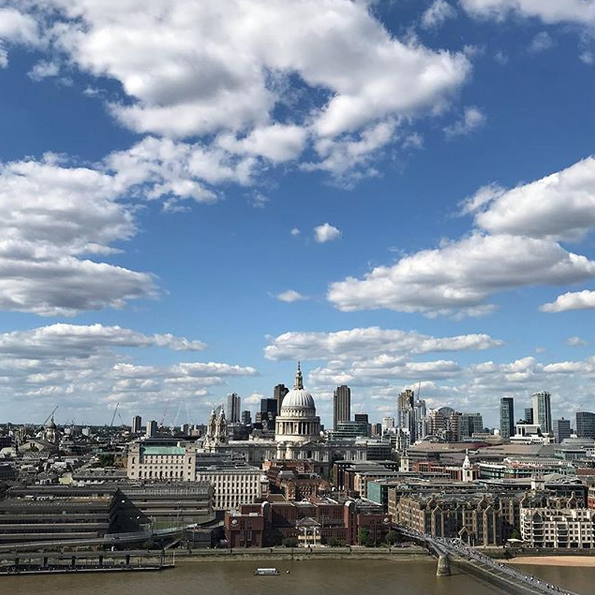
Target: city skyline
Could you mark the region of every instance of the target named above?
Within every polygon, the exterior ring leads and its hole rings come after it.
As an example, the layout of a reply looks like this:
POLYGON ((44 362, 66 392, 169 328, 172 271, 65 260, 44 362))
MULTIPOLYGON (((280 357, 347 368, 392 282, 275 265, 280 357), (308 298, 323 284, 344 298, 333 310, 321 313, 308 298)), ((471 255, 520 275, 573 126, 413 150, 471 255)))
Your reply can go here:
POLYGON ((595 86, 595 29, 591 4, 579 2, 564 10, 549 0, 434 0, 394 3, 278 0, 263 11, 262 4, 223 0, 212 5, 154 0, 142 3, 142 19, 135 1, 108 10, 102 1, 8 0, 0 9, 0 389, 3 422, 41 422, 56 404, 58 423, 105 424, 118 404, 122 418, 160 419, 164 408, 190 410, 193 423, 200 423, 233 392, 241 397, 241 410, 257 411, 262 398, 273 398, 275 385, 291 386, 296 361, 301 359, 305 384, 327 429, 333 424, 333 391, 342 384, 351 387, 351 413, 368 412, 372 421, 397 415, 397 395, 409 389, 426 401, 428 409, 448 406, 462 412, 481 412, 486 426, 499 427, 501 397, 513 397, 516 419, 540 390, 551 394, 551 421, 593 409, 595 276, 595 121, 591 104, 595 86))

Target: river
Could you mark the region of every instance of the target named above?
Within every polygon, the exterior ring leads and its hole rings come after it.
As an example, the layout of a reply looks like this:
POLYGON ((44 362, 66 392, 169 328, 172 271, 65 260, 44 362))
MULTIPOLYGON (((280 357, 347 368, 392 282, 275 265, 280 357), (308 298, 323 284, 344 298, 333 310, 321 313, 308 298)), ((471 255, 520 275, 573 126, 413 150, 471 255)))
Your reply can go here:
MULTIPOLYGON (((276 561, 270 564, 265 562, 237 561, 182 562, 175 569, 159 572, 141 572, 14 577, 0 577, 0 593, 14 595, 278 595, 374 595, 382 593, 394 593, 400 595, 503 595, 501 591, 455 569, 452 577, 439 578, 435 576, 436 562, 431 560, 311 560, 307 561, 276 561), (258 577, 251 575, 255 567, 268 565, 275 566, 284 574, 280 576, 258 577)), ((523 570, 585 595, 593 595, 595 591, 595 568, 582 568, 522 566, 523 570)))

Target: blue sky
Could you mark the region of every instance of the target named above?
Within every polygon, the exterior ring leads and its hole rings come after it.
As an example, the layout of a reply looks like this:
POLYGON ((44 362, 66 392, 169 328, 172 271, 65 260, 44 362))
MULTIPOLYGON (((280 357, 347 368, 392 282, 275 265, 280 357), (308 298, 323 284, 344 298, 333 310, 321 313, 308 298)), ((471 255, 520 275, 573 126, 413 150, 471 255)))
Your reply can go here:
POLYGON ((192 422, 199 423, 233 389, 253 411, 278 382, 290 383, 299 358, 323 421, 330 420, 332 388, 344 382, 352 386, 355 411, 367 411, 374 420, 395 413, 397 392, 421 384, 421 394, 432 406, 449 405, 464 411, 482 411, 487 423, 496 424, 499 396, 515 396, 519 415, 534 390, 551 390, 555 417, 594 408, 595 192, 595 3, 591 0, 447 0, 218 2, 111 0, 0 2, 0 298, 0 394, 4 421, 42 420, 57 403, 59 422, 106 423, 116 402, 126 418, 135 413, 157 418, 186 401, 192 422))

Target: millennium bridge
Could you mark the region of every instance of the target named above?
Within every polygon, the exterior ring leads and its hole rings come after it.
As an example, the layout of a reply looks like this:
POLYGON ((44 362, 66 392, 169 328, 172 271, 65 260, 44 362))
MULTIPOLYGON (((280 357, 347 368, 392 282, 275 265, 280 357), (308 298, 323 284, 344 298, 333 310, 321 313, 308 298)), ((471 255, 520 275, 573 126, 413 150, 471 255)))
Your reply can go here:
POLYGON ((437 576, 449 576, 451 561, 494 585, 498 586, 508 592, 523 595, 527 594, 560 595, 579 595, 571 591, 566 590, 488 557, 476 549, 468 546, 460 539, 450 539, 434 537, 399 527, 400 533, 417 543, 425 547, 438 558, 437 576))

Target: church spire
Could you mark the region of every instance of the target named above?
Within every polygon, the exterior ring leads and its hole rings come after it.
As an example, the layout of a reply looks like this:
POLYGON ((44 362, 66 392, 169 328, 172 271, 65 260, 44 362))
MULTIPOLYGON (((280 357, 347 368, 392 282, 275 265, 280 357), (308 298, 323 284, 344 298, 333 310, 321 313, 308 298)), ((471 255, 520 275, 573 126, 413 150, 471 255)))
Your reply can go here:
POLYGON ((300 362, 298 361, 297 371, 296 373, 294 385, 294 390, 301 390, 304 388, 303 384, 303 380, 301 371, 300 362))

